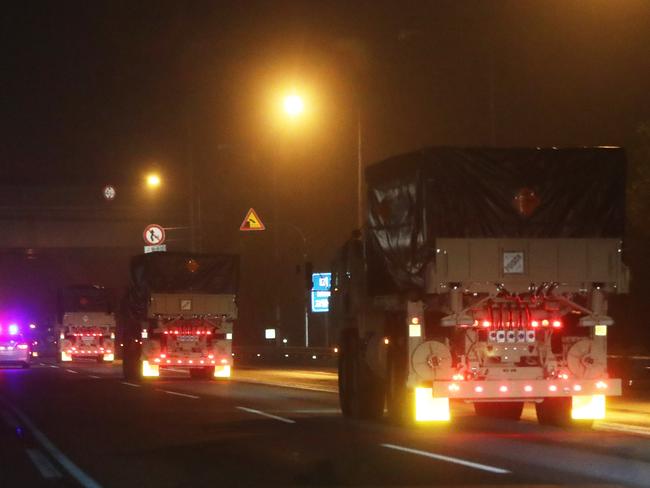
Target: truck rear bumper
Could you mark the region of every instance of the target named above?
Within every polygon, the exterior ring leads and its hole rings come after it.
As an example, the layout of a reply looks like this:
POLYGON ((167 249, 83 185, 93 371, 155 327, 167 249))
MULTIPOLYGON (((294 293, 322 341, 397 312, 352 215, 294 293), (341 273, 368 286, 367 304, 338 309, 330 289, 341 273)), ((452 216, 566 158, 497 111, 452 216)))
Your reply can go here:
POLYGON ((475 380, 465 381, 433 381, 432 386, 432 397, 437 398, 444 398, 469 400, 473 401, 526 400, 531 401, 551 397, 564 397, 594 395, 617 396, 622 395, 621 379, 602 379, 580 380, 576 379, 560 380, 505 380, 499 381, 491 380, 479 381, 475 380))

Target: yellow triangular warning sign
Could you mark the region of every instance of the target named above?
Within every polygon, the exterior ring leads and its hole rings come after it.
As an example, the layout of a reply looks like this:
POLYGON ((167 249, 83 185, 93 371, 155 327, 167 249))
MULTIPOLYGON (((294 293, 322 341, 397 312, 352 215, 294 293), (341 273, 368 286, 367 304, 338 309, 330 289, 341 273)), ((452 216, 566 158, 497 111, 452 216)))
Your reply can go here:
POLYGON ((265 230, 265 227, 261 220, 253 208, 250 208, 245 217, 240 227, 240 231, 261 231, 265 230))

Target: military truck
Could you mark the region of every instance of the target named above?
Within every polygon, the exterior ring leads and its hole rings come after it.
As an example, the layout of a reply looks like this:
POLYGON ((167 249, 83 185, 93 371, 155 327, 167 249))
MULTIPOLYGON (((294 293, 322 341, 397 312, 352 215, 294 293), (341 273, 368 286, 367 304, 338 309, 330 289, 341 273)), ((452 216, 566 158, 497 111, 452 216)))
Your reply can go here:
POLYGON ((227 378, 231 375, 233 326, 237 318, 237 307, 236 302, 239 268, 239 256, 224 254, 206 254, 157 252, 137 256, 132 259, 130 286, 123 302, 118 324, 121 339, 123 344, 123 372, 126 379, 133 381, 148 377, 158 377, 163 369, 187 371, 192 378, 227 378))
POLYGON ((627 292, 628 278, 622 255, 625 197, 625 150, 614 147, 568 148, 465 148, 435 147, 390 158, 366 168, 368 213, 366 225, 341 248, 333 264, 331 318, 339 333, 339 384, 341 409, 345 416, 370 419, 387 414, 396 420, 441 421, 450 420, 450 399, 472 403, 478 416, 520 419, 525 401, 534 403, 539 423, 552 425, 587 424, 605 415, 605 397, 621 393, 621 380, 607 376, 607 334, 614 321, 608 314, 608 295, 627 292))
POLYGON ((63 362, 70 362, 78 358, 95 359, 99 362, 113 362, 115 353, 115 339, 116 323, 113 302, 113 293, 100 285, 74 285, 63 288, 58 292, 58 309, 57 326, 59 337, 58 343, 57 360, 63 362))

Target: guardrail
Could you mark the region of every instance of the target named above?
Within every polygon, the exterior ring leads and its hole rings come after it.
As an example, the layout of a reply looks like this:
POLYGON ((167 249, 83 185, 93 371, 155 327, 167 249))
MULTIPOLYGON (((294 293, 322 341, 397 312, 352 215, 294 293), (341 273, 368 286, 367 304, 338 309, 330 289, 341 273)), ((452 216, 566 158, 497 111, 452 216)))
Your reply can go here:
POLYGON ((295 366, 295 365, 319 367, 325 366, 330 367, 336 367, 337 363, 338 349, 334 347, 329 348, 319 347, 314 347, 306 348, 302 347, 280 346, 267 346, 243 346, 233 347, 233 351, 235 362, 245 365, 265 364, 295 366))

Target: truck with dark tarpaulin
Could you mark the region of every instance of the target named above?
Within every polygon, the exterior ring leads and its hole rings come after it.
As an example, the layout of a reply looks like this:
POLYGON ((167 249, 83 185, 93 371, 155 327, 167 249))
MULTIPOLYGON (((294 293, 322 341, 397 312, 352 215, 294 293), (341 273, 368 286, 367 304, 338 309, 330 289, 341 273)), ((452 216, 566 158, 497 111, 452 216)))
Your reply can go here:
POLYGON ((359 418, 379 418, 386 407, 389 417, 401 420, 431 421, 450 420, 450 399, 472 403, 478 416, 519 419, 525 402, 534 403, 539 423, 556 425, 587 424, 605 415, 605 396, 621 394, 621 380, 607 375, 607 331, 615 324, 607 309, 608 295, 627 292, 628 274, 621 257, 624 230, 626 161, 624 149, 613 147, 565 148, 467 148, 435 147, 386 159, 366 169, 368 216, 364 228, 341 248, 333 264, 331 318, 339 333, 339 395, 343 415, 359 418))
POLYGON ((158 252, 135 256, 131 262, 130 286, 123 302, 118 324, 121 339, 123 344, 123 371, 126 379, 137 380, 146 377, 158 377, 163 369, 187 370, 192 378, 226 378, 230 376, 232 364, 232 342, 233 326, 237 318, 237 306, 236 301, 239 278, 239 259, 237 255, 158 252))

